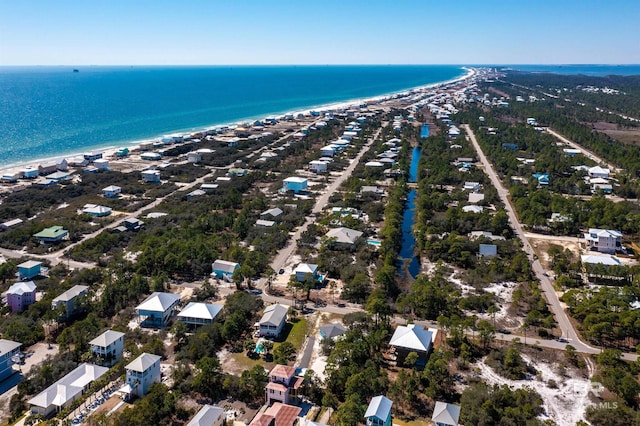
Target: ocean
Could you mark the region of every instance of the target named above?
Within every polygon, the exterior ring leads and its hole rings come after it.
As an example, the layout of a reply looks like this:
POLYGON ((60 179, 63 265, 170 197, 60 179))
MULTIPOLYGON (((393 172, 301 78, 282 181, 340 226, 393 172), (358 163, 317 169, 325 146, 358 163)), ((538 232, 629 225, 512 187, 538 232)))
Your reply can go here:
POLYGON ((567 75, 580 74, 597 77, 601 76, 616 75, 628 76, 631 75, 640 75, 640 65, 598 65, 571 64, 567 65, 508 65, 496 66, 499 68, 507 68, 515 70, 530 72, 563 74, 567 75))
POLYGON ((250 119, 315 108, 323 105, 372 97, 459 78, 467 73, 460 66, 257 66, 123 67, 82 66, 74 73, 72 67, 0 67, 0 167, 100 148, 122 146, 172 133, 198 130, 212 125, 233 123, 250 119))

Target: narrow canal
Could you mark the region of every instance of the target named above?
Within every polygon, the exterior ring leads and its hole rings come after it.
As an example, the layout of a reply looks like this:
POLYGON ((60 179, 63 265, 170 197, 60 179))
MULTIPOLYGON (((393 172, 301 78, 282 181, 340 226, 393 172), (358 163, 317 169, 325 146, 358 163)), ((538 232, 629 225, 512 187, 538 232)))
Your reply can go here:
MULTIPOLYGON (((415 255, 415 250, 416 242, 412 231, 415 219, 415 200, 417 193, 416 189, 411 189, 407 196, 407 202, 403 216, 402 228, 402 243, 399 255, 399 267, 398 271, 400 275, 404 275, 406 262, 408 261, 407 269, 410 275, 414 278, 418 275, 420 268, 419 260, 415 255)), ((420 147, 414 147, 412 153, 411 162, 409 172, 408 182, 413 183, 417 182, 418 174, 418 166, 421 154, 420 147)))

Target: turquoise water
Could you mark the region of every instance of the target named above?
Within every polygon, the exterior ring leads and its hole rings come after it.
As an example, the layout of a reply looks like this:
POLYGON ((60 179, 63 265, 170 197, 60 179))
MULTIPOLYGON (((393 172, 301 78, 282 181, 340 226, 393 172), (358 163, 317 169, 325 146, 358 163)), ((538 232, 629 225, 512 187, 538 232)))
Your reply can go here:
POLYGON ((521 71, 534 72, 545 72, 559 74, 581 74, 589 76, 596 76, 619 75, 627 76, 632 75, 640 75, 640 65, 599 65, 577 64, 570 64, 568 65, 523 65, 499 66, 499 68, 507 68, 521 71))
POLYGON ((316 107, 327 104, 391 93, 414 87, 446 81, 463 76, 465 71, 457 66, 220 66, 216 67, 81 67, 76 74, 68 67, 0 67, 0 165, 26 161, 149 139, 173 132, 200 129, 207 126, 316 107))

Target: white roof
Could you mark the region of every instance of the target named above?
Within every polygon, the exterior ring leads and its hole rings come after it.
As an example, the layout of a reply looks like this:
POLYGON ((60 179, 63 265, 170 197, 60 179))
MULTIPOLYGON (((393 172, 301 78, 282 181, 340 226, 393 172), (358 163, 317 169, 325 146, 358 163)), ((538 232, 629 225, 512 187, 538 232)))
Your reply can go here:
POLYGON ((140 372, 144 372, 149 369, 152 365, 161 359, 161 357, 157 355, 147 353, 143 353, 138 357, 127 365, 124 369, 140 372))
POLYGON ((432 341, 432 333, 421 326, 412 324, 405 326, 398 326, 395 331, 391 339, 389 344, 393 346, 424 352, 428 352, 430 350, 432 341))
POLYGON ((467 205, 462 208, 463 212, 481 213, 483 211, 483 207, 482 206, 474 205, 467 205))
POLYGON ((341 227, 329 230, 326 235, 327 238, 335 238, 335 241, 339 243, 354 244, 356 240, 364 234, 362 232, 348 228, 341 227))
POLYGON ((171 308, 175 304, 180 300, 180 296, 176 294, 160 292, 154 292, 139 305, 136 308, 136 310, 144 310, 149 311, 164 312, 171 308))
POLYGON ((61 294, 52 300, 53 303, 58 302, 64 302, 69 301, 82 294, 88 290, 89 286, 76 285, 61 294))
POLYGON ((372 417, 376 417, 384 421, 387 419, 390 413, 392 405, 392 401, 384 396, 380 395, 372 398, 368 406, 365 414, 365 418, 372 417))
POLYGON ((307 181, 307 179, 306 178, 298 177, 289 177, 285 179, 284 178, 284 182, 291 183, 306 183, 307 181))
POLYGON ((271 227, 275 225, 276 223, 277 222, 266 220, 259 219, 255 221, 257 226, 271 227))
POLYGON ((227 261, 217 259, 219 260, 214 261, 212 268, 215 270, 224 271, 222 272, 232 273, 239 264, 236 262, 227 261))
POLYGON ((383 167, 384 165, 384 164, 378 161, 370 161, 364 164, 366 165, 364 166, 369 167, 383 167))
POLYGON ((219 313, 222 309, 222 306, 208 303, 191 302, 176 316, 184 318, 196 318, 208 320, 214 320, 219 313))
POLYGON ((622 264, 620 260, 615 257, 611 256, 587 255, 582 255, 581 258, 582 263, 595 264, 599 264, 607 266, 621 266, 622 264))
POLYGON ((36 290, 36 285, 32 280, 27 282, 19 282, 15 283, 7 290, 6 294, 12 294, 21 295, 25 293, 30 293, 36 290))
POLYGON ((9 340, 4 339, 0 339, 0 356, 4 355, 8 353, 11 353, 20 348, 21 344, 21 343, 16 342, 9 340))
POLYGON ((485 196, 484 194, 478 193, 469 193, 468 198, 468 202, 474 204, 484 200, 485 196))
POLYGON ((88 344, 101 347, 107 347, 117 340, 125 335, 125 333, 120 332, 112 330, 108 330, 103 333, 92 340, 88 344))
POLYGON ((85 386, 104 375, 108 370, 108 368, 92 364, 83 363, 75 369, 40 393, 27 402, 31 405, 47 408, 53 405, 60 407, 82 392, 85 386))
POLYGON ((262 325, 270 325, 277 326, 285 320, 288 311, 288 307, 280 304, 273 304, 264 309, 264 313, 259 323, 262 325))
POLYGON ((444 423, 442 424, 457 426, 461 408, 460 406, 454 404, 450 404, 443 402, 437 401, 435 405, 434 411, 432 416, 432 420, 436 423, 444 423))
POLYGON ((186 426, 213 426, 224 415, 224 409, 217 407, 209 405, 204 405, 202 408, 186 426))
POLYGON ((301 263, 295 268, 294 273, 305 273, 303 274, 309 273, 314 274, 316 273, 318 269, 318 265, 316 264, 301 263))
POLYGON ((284 213, 283 210, 277 207, 276 208, 272 208, 265 211, 260 214, 263 215, 270 215, 274 217, 276 217, 281 215, 284 213))
POLYGON ((588 234, 594 234, 598 237, 604 237, 621 238, 623 234, 619 231, 615 230, 609 230, 593 228, 589 228, 588 234))
POLYGON ((588 172, 590 173, 588 174, 607 174, 607 176, 610 172, 610 169, 608 168, 603 168, 599 166, 596 166, 589 168, 588 172))
POLYGON ((102 191, 108 192, 111 191, 121 191, 121 187, 113 185, 111 185, 102 189, 102 191))
POLYGON ((42 262, 35 261, 33 260, 29 260, 18 265, 18 268, 24 268, 29 269, 37 266, 42 265, 42 262))

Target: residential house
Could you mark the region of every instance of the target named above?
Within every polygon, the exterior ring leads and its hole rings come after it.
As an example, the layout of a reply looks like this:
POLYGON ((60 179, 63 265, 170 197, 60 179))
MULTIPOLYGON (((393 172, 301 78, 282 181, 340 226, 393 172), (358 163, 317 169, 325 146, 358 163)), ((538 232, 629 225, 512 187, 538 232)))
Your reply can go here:
POLYGON ((295 424, 302 409, 298 407, 277 402, 262 413, 258 413, 248 426, 292 426, 295 424))
POLYGON ((545 186, 549 185, 550 181, 549 174, 537 173, 532 175, 534 178, 538 180, 538 185, 541 186, 545 186))
POLYGON ((239 168, 232 168, 225 174, 228 176, 240 177, 245 176, 248 172, 248 170, 247 169, 239 168))
POLYGON ((225 422, 226 417, 224 409, 222 408, 206 404, 208 405, 203 406, 195 416, 191 420, 186 426, 223 426, 225 422))
POLYGON ((300 282, 304 282, 308 274, 315 280, 318 280, 320 277, 318 271, 318 265, 305 263, 301 263, 295 268, 294 272, 296 276, 296 281, 300 282))
POLYGON ((329 324, 319 327, 319 334, 322 339, 334 339, 340 336, 345 334, 347 330, 342 324, 338 323, 329 324))
POLYGON ((38 168, 39 175, 48 175, 58 171, 57 163, 55 161, 51 162, 45 163, 39 165, 38 168))
POLYGON ((198 152, 191 152, 187 154, 187 159, 189 163, 195 163, 193 164, 200 163, 202 160, 202 154, 198 152))
POLYGON ((90 349, 95 359, 99 360, 98 364, 109 367, 113 366, 122 356, 124 348, 124 333, 112 330, 107 330, 89 342, 90 349))
POLYGON ((283 191, 286 192, 291 191, 296 194, 301 193, 307 190, 308 182, 307 178, 297 177, 289 177, 283 180, 283 191))
POLYGON ((321 156, 324 157, 332 157, 335 155, 336 151, 336 147, 332 145, 328 145, 326 146, 321 148, 321 156))
POLYGON ((275 221, 265 220, 260 219, 256 220, 256 226, 261 227, 270 228, 277 224, 276 223, 275 221))
POLYGON ((75 314, 79 307, 78 302, 82 297, 87 295, 89 287, 81 285, 76 285, 71 288, 63 293, 52 300, 52 309, 56 310, 60 306, 64 306, 64 317, 68 319, 75 314))
POLYGON ((488 244, 480 244, 479 247, 479 251, 478 256, 481 257, 493 257, 497 256, 497 247, 496 245, 488 244))
POLYGON ((582 150, 578 149, 568 148, 564 148, 563 151, 565 154, 571 157, 573 157, 577 155, 582 153, 582 150))
POLYGON ((144 222, 138 219, 138 218, 131 217, 124 220, 123 224, 126 229, 130 231, 138 231, 144 227, 144 222))
POLYGON ((102 189, 103 196, 106 198, 117 198, 122 191, 120 186, 111 185, 102 189))
POLYGON ((69 172, 63 171, 56 171, 56 172, 46 175, 46 180, 51 181, 57 183, 71 179, 71 175, 69 172))
POLYGON ((29 166, 20 171, 21 174, 24 179, 33 179, 37 178, 39 174, 39 170, 36 168, 29 166))
POLYGON ((29 260, 18 265, 18 275, 20 280, 30 279, 40 275, 41 271, 42 262, 35 261, 29 260))
POLYGON ((13 367, 14 361, 14 356, 18 355, 20 351, 21 343, 16 342, 9 340, 4 339, 0 339, 0 381, 3 381, 14 373, 13 367))
POLYGON ((483 201, 485 199, 485 195, 480 193, 472 192, 468 194, 468 202, 471 204, 476 204, 483 201))
POLYGON ((329 245, 333 248, 344 249, 354 249, 358 240, 363 234, 363 232, 343 227, 339 228, 335 228, 330 230, 325 234, 325 238, 329 241, 329 245))
POLYGON ((360 191, 360 195, 373 195, 377 197, 381 197, 384 193, 385 192, 376 186, 362 186, 360 191))
POLYGON ((391 413, 392 405, 392 401, 384 396, 380 395, 372 398, 365 413, 366 426, 392 426, 392 418, 391 413))
POLYGON ((588 176, 592 178, 598 178, 609 179, 610 173, 610 169, 608 168, 603 168, 599 166, 595 166, 588 169, 588 176))
POLYGON ((95 217, 104 217, 109 215, 112 213, 112 209, 109 207, 99 205, 91 204, 85 204, 80 213, 85 214, 95 217))
POLYGON ((466 213, 482 213, 483 209, 483 207, 482 206, 474 205, 467 205, 462 207, 462 211, 466 213))
POLYGON ((133 395, 140 397, 144 396, 148 391, 149 387, 154 383, 160 383, 161 377, 160 363, 161 357, 157 355, 147 353, 143 353, 125 367, 126 373, 126 384, 123 391, 130 396, 133 395))
POLYGON ((13 284, 4 294, 6 297, 7 304, 12 312, 23 312, 27 307, 35 302, 36 292, 36 284, 32 281, 28 281, 26 282, 18 282, 13 284))
POLYGON ((327 163, 323 161, 316 160, 312 160, 309 164, 309 170, 316 173, 323 173, 327 171, 327 163))
POLYGON ((87 363, 83 363, 62 378, 28 401, 32 414, 38 414, 47 417, 53 414, 61 411, 68 405, 87 391, 93 381, 97 380, 107 372, 109 368, 87 363))
POLYGON ((584 234, 585 241, 588 249, 598 251, 604 253, 614 253, 622 248, 622 232, 615 230, 609 230, 593 228, 590 228, 588 232, 584 234))
POLYGON ((297 392, 303 381, 303 378, 295 375, 296 369, 293 367, 277 364, 270 372, 268 378, 268 382, 265 388, 266 394, 266 402, 269 406, 273 401, 278 401, 282 403, 287 404, 297 399, 297 392))
POLYGON ((161 292, 154 292, 139 305, 136 308, 136 312, 140 319, 142 327, 162 328, 162 327, 166 326, 169 320, 174 313, 175 309, 180 301, 180 296, 176 294, 161 292))
POLYGON ((432 420, 435 426, 458 426, 458 422, 461 408, 459 405, 451 404, 439 401, 436 401, 433 414, 432 416, 432 420))
POLYGON ((272 208, 265 211, 260 214, 260 219, 265 220, 277 220, 281 219, 284 213, 282 209, 281 209, 277 207, 276 208, 272 208))
POLYGON ((623 266, 620 260, 613 256, 586 255, 581 255, 581 261, 584 266, 588 264, 592 265, 615 266, 623 266))
POLYGON ((503 143, 502 145, 502 149, 505 150, 510 150, 514 151, 518 150, 518 145, 514 143, 503 143))
POLYGON ((465 182, 463 188, 463 190, 468 190, 474 192, 478 192, 480 188, 480 184, 477 182, 465 182))
POLYGON ((217 259, 212 265, 213 274, 218 278, 223 279, 231 279, 235 271, 240 268, 240 264, 236 262, 233 262, 217 259))
POLYGON ((272 304, 265 309, 262 317, 258 323, 258 334, 262 337, 269 337, 278 338, 286 323, 288 310, 287 306, 279 304, 272 304))
POLYGON ((177 316, 178 320, 187 324, 195 326, 207 324, 212 324, 215 320, 215 319, 222 310, 222 306, 208 303, 190 302, 177 316))
POLYGON ((142 176, 142 180, 147 183, 157 183, 161 182, 160 173, 160 171, 155 169, 151 169, 153 170, 148 170, 142 171, 141 176, 142 176))
POLYGON ((495 235, 488 231, 473 231, 468 234, 468 237, 472 240, 474 240, 483 237, 481 238, 486 238, 494 241, 497 240, 505 240, 504 236, 495 235))
POLYGON ((34 237, 38 239, 41 244, 52 243, 56 243, 61 241, 68 236, 68 231, 61 226, 52 226, 43 230, 33 235, 34 237))
POLYGON ((197 189, 190 192, 186 195, 187 200, 190 200, 207 194, 207 192, 202 189, 197 189))
POLYGON ((402 364, 409 353, 414 352, 418 354, 418 360, 416 365, 421 366, 425 365, 429 354, 432 348, 433 337, 433 333, 422 326, 413 324, 409 324, 406 326, 398 326, 394 332, 389 343, 396 356, 396 361, 398 365, 402 364))
POLYGON ((109 160, 100 158, 94 161, 93 162, 94 167, 101 171, 107 171, 109 168, 109 160))
POLYGON ((2 223, 0 223, 0 231, 5 231, 9 229, 22 223, 24 223, 22 219, 17 218, 15 219, 9 220, 2 223))
POLYGON ((90 162, 94 162, 97 160, 102 158, 103 157, 103 153, 101 152, 89 152, 83 154, 84 159, 90 162))

